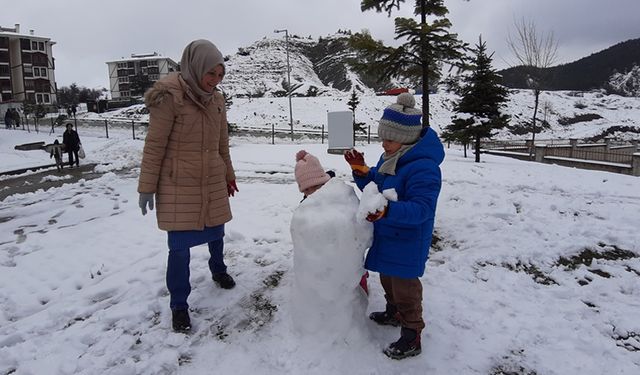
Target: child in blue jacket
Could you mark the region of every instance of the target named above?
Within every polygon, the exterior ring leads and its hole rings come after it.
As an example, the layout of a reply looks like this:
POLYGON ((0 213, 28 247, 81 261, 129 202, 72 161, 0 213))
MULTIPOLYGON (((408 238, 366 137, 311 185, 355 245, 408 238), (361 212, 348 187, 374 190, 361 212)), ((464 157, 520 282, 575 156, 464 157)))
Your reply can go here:
POLYGON ((361 191, 369 182, 374 182, 380 192, 391 189, 395 190, 398 200, 389 201, 383 209, 370 214, 366 219, 374 223, 374 240, 365 260, 365 268, 378 273, 385 293, 386 311, 370 313, 370 318, 378 324, 385 325, 401 326, 401 337, 386 348, 383 353, 392 358, 400 359, 421 354, 420 336, 425 324, 422 317, 422 285, 419 279, 424 273, 432 238, 437 200, 441 186, 441 174, 439 166, 444 158, 444 148, 436 133, 430 128, 421 129, 421 111, 415 108, 415 99, 410 93, 403 93, 397 97, 397 102, 386 108, 379 123, 378 136, 382 139, 384 152, 375 167, 366 167, 363 154, 355 150, 345 152, 345 158, 352 168, 354 180, 361 191))

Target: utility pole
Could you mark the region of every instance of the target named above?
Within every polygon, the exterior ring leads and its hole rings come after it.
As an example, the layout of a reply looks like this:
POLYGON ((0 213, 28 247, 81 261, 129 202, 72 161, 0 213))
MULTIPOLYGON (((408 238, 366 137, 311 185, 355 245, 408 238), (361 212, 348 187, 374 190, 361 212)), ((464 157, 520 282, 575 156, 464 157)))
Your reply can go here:
POLYGON ((280 33, 285 32, 285 48, 286 52, 287 72, 288 97, 289 107, 291 139, 293 142, 294 138, 293 128, 292 109, 291 91, 290 73, 291 69, 290 68, 289 52, 288 29, 281 29, 279 30, 274 30, 274 33, 280 33))

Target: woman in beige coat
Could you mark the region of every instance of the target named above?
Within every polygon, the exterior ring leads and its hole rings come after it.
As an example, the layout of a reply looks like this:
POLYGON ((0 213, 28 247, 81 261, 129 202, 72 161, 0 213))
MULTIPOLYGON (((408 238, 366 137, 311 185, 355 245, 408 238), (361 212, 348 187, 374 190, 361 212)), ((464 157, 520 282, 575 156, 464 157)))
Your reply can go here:
POLYGON ((145 102, 150 113, 149 128, 144 147, 138 190, 140 194, 139 203, 143 215, 154 208, 154 197, 157 208, 157 219, 159 228, 168 232, 169 253, 166 280, 170 296, 173 330, 183 332, 191 329, 187 300, 191 290, 189 279, 190 247, 207 243, 211 255, 209 265, 213 280, 223 288, 230 289, 235 286, 234 280, 227 272, 223 259, 223 248, 224 224, 232 219, 228 197, 238 191, 235 181, 235 176, 229 152, 228 129, 224 99, 217 88, 225 73, 224 58, 215 45, 206 40, 196 40, 187 45, 181 58, 181 73, 172 73, 157 82, 145 95, 145 102))

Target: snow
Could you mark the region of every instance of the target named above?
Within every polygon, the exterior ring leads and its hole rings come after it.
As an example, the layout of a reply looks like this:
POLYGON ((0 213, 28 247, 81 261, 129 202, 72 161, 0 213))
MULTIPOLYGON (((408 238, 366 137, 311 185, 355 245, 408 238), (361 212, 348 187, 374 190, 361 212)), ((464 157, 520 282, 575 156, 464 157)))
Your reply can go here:
POLYGON ((363 265, 365 252, 372 243, 373 227, 371 223, 355 220, 359 202, 353 187, 336 178, 332 178, 318 190, 306 198, 295 211, 291 220, 291 236, 293 243, 293 265, 294 279, 292 291, 291 308, 294 326, 304 336, 312 338, 316 343, 322 341, 335 345, 345 345, 358 347, 366 344, 369 340, 366 319, 367 297, 358 284, 365 271, 363 265))
MULTIPOLYGON (((640 130, 640 98, 614 95, 604 95, 598 92, 544 91, 540 96, 539 121, 546 120, 550 125, 550 129, 545 129, 536 135, 537 144, 552 140, 575 138, 580 139, 598 135, 612 126, 627 126, 640 130), (561 119, 596 113, 603 118, 566 125, 560 123, 561 119)), ((234 96, 228 114, 229 122, 239 129, 262 129, 267 132, 271 132, 272 126, 281 133, 289 133, 289 103, 287 97, 242 98, 234 96)), ((312 97, 292 97, 292 108, 294 131, 316 133, 326 129, 327 112, 350 110, 347 104, 352 93, 338 93, 332 96, 312 97)), ((364 123, 365 129, 370 129, 374 139, 377 131, 377 126, 383 109, 396 101, 394 96, 379 96, 363 93, 359 95, 360 102, 355 112, 355 121, 364 123)), ((450 92, 440 91, 430 96, 430 124, 438 133, 451 123, 451 117, 457 114, 453 112, 453 103, 458 97, 450 92)), ((531 120, 533 113, 533 94, 528 90, 510 90, 509 99, 505 106, 504 113, 511 116, 511 124, 522 124, 531 120)), ((101 114, 83 113, 78 115, 78 123, 109 119, 131 129, 131 120, 148 122, 148 114, 142 104, 101 114)), ((498 132, 494 139, 506 139, 519 140, 530 139, 531 134, 517 135, 511 134, 506 128, 498 132)), ((618 132, 613 135, 620 139, 627 140, 638 139, 638 134, 631 132, 618 132)), ((421 103, 420 95, 416 95, 416 102, 421 103)), ((244 79, 254 85, 256 80, 244 79)), ((98 129, 104 131, 98 124, 98 129)))
MULTIPOLYGON (((210 279, 206 246, 193 247, 191 264, 193 333, 186 335, 171 332, 165 276, 167 252, 166 234, 157 229, 154 215, 142 216, 138 207, 137 180, 143 141, 131 139, 130 129, 115 129, 108 139, 81 126, 80 135, 87 154, 86 163, 98 163, 99 179, 67 179, 63 186, 8 196, 0 205, 0 374, 199 374, 215 372, 241 374, 498 374, 638 374, 640 367, 640 187, 638 177, 569 168, 485 154, 482 164, 463 158, 461 149, 448 149, 442 168, 443 180, 436 216, 436 238, 424 277, 424 313, 423 354, 400 362, 388 359, 380 351, 399 336, 398 328, 380 327, 365 318, 352 334, 324 325, 312 336, 295 329, 293 316, 299 307, 291 301, 296 280, 296 240, 289 232, 296 214, 339 229, 334 237, 315 226, 313 246, 318 266, 331 265, 327 272, 341 272, 343 264, 327 261, 341 251, 345 268, 351 269, 359 248, 333 245, 356 230, 334 217, 321 189, 302 203, 293 175, 295 153, 302 144, 269 144, 265 139, 233 137, 231 150, 240 190, 231 200, 234 219, 226 226, 225 251, 229 271, 238 282, 234 290, 220 290, 210 279)), ((16 151, 15 144, 52 140, 61 135, 0 129, 0 159, 5 170, 49 163, 49 155, 41 151, 16 151)), ((304 142, 301 147, 318 156, 325 169, 336 170, 336 190, 323 192, 341 199, 348 195, 340 183, 352 188, 350 168, 341 156, 326 153, 327 145, 304 142)), ((375 274, 370 275, 367 313, 384 308, 384 293, 375 274)), ((635 122, 635 111, 621 107, 627 101, 637 107, 637 98, 604 98, 635 122)), ((327 323, 349 316, 331 317, 333 305, 314 293, 313 304, 329 317, 327 323)), ((371 166, 383 149, 376 144, 358 146, 371 166)), ((590 127, 582 126, 580 132, 593 133, 603 124, 593 121, 590 127)), ((14 181, 6 176, 0 179, 1 189, 10 189, 14 181)), ((339 287, 320 284, 310 286, 333 292, 339 287)), ((558 109, 568 95, 558 93, 558 109)), ((52 169, 51 177, 67 176, 52 169)), ((237 111, 234 116, 250 115, 237 111)))
MULTIPOLYGON (((388 199, 381 193, 380 193, 374 181, 368 183, 363 190, 362 195, 361 201, 358 209, 357 216, 358 219, 364 221, 369 214, 375 213, 378 211, 382 212, 387 205, 388 199)), ((397 194, 396 199, 397 201, 397 194)))

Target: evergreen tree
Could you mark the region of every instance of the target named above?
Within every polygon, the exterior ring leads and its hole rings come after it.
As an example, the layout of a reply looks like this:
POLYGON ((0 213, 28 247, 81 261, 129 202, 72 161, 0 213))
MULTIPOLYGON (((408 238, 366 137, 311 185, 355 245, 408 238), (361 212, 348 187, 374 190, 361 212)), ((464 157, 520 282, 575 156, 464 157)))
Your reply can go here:
POLYGON ((149 76, 141 73, 139 73, 134 76, 130 78, 130 86, 129 84, 130 91, 133 96, 143 96, 147 89, 153 86, 154 82, 149 79, 149 76))
MULTIPOLYGON (((412 18, 395 17, 395 29, 396 39, 402 39, 406 42, 397 48, 386 46, 380 41, 376 41, 366 32, 356 33, 351 38, 351 45, 356 51, 357 59, 353 59, 352 64, 355 70, 372 74, 383 79, 397 78, 402 79, 406 78, 416 80, 422 87, 422 97, 423 127, 429 127, 429 83, 438 81, 442 63, 457 65, 461 63, 465 46, 457 37, 457 34, 450 33, 451 22, 445 17, 448 11, 444 4, 444 0, 415 0, 414 14, 420 18, 419 22, 412 18), (427 22, 427 16, 433 17, 433 21, 427 22)), ((387 12, 389 17, 394 9, 398 9, 405 0, 361 0, 361 11, 374 9, 378 12, 387 12)))
POLYGON ((478 43, 473 50, 474 55, 471 60, 471 73, 466 77, 459 93, 461 97, 453 109, 458 113, 450 125, 445 128, 445 138, 460 141, 466 144, 473 140, 475 144, 475 161, 480 162, 480 140, 484 138, 491 138, 493 131, 504 127, 508 124, 509 116, 502 114, 501 110, 508 100, 508 90, 500 84, 501 78, 491 66, 493 54, 488 55, 486 49, 486 43, 480 38, 478 43))

